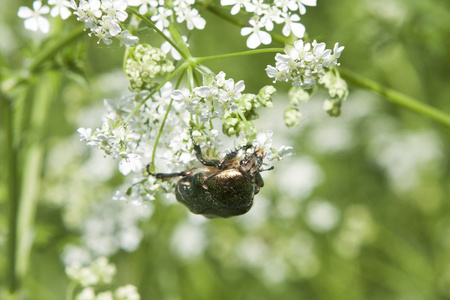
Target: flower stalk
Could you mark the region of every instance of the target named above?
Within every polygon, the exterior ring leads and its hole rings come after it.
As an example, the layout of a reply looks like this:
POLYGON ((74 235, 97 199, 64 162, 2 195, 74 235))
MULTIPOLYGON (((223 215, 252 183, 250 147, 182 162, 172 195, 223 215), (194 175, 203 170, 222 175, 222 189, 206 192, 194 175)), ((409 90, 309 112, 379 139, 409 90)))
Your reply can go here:
POLYGON ((385 97, 389 101, 391 102, 428 117, 447 126, 450 126, 450 115, 426 104, 418 100, 392 89, 386 87, 357 73, 350 71, 351 70, 340 69, 340 74, 342 78, 355 85, 372 91, 385 97))

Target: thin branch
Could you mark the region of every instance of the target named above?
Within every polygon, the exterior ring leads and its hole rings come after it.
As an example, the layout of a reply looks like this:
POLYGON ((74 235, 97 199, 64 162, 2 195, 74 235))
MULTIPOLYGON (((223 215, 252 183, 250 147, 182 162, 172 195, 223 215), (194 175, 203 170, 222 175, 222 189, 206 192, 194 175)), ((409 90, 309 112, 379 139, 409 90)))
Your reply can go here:
POLYGON ((388 88, 376 82, 354 72, 340 68, 339 67, 340 74, 342 78, 355 85, 361 87, 366 88, 379 94, 385 97, 387 100, 421 114, 429 117, 436 121, 444 124, 450 127, 450 115, 440 110, 430 106, 418 100, 406 95, 399 92, 393 89, 388 88))

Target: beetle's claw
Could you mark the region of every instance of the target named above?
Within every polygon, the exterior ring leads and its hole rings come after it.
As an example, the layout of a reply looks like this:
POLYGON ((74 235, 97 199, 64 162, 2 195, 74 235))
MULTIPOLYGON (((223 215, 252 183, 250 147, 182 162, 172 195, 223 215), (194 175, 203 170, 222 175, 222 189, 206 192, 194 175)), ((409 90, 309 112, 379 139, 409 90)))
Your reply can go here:
POLYGON ((150 169, 152 165, 152 162, 151 162, 149 163, 148 163, 146 167, 146 172, 147 170, 148 175, 155 176, 155 178, 157 174, 151 172, 150 169))
POLYGON ((259 172, 268 171, 275 169, 274 168, 274 166, 271 166, 271 167, 264 169, 260 169, 259 172))

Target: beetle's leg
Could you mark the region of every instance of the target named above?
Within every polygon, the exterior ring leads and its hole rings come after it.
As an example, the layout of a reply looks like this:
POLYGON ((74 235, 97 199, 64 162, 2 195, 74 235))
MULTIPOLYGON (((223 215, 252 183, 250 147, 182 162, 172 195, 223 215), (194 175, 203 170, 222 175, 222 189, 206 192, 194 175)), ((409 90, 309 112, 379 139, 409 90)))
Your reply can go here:
POLYGON ((260 169, 259 172, 268 171, 275 169, 274 168, 274 166, 271 166, 271 167, 264 169, 260 169))
POLYGON ((150 171, 151 163, 149 163, 146 167, 146 169, 149 175, 153 176, 158 179, 172 178, 175 177, 182 176, 186 176, 190 174, 192 172, 190 171, 185 171, 173 173, 153 173, 150 171))
POLYGON ((194 152, 195 150, 197 160, 203 164, 203 165, 210 166, 217 166, 219 163, 219 161, 214 159, 208 160, 204 158, 200 145, 196 143, 193 137, 192 130, 192 126, 190 129, 190 134, 192 142, 194 146, 194 152))
POLYGON ((218 160, 214 159, 205 159, 203 156, 201 149, 199 145, 194 143, 194 152, 195 150, 197 160, 203 164, 203 165, 210 166, 216 166, 220 163, 218 160))

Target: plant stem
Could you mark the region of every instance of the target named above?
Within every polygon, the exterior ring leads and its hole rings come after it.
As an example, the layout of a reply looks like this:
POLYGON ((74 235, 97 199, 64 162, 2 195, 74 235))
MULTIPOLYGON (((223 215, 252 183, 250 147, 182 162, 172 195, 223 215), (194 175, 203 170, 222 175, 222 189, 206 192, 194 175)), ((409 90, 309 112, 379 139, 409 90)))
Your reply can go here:
POLYGON ((153 149, 151 163, 152 161, 152 166, 154 166, 154 161, 155 159, 157 146, 159 142, 159 140, 161 136, 167 119, 171 109, 173 101, 173 99, 171 99, 168 106, 166 113, 162 122, 157 136, 155 142, 153 149))
POLYGON ((262 48, 264 49, 259 49, 251 50, 240 52, 226 54, 209 56, 196 58, 192 58, 197 62, 200 62, 210 60, 220 59, 227 58, 256 54, 263 53, 279 52, 283 52, 285 50, 282 48, 262 48))
POLYGON ((35 228, 34 224, 39 196, 39 192, 41 181, 41 176, 43 165, 45 149, 44 141, 46 137, 47 126, 49 119, 49 115, 52 99, 56 98, 55 92, 60 83, 60 78, 57 72, 51 73, 48 72, 40 76, 36 84, 35 89, 30 90, 32 98, 32 112, 30 118, 30 128, 27 134, 28 140, 26 146, 23 167, 23 176, 21 184, 19 208, 17 214, 18 214, 17 229, 18 239, 16 259, 16 273, 19 278, 24 278, 28 268, 31 250, 35 233, 35 228))
POLYGON ((41 52, 37 53, 34 59, 30 65, 27 69, 28 74, 24 77, 12 78, 1 83, 1 89, 7 94, 14 90, 18 86, 28 81, 34 74, 38 72, 43 63, 53 56, 61 49, 82 36, 85 32, 83 31, 83 27, 76 26, 72 31, 65 35, 61 34, 62 37, 49 44, 47 47, 43 48, 41 52))
POLYGON ((18 283, 18 277, 16 271, 16 259, 17 237, 17 214, 19 202, 19 196, 17 166, 17 153, 13 135, 13 115, 12 100, 2 93, 0 94, 2 111, 4 111, 4 118, 6 137, 6 159, 8 174, 8 179, 9 213, 9 224, 8 247, 8 265, 9 263, 8 272, 8 289, 10 294, 13 295, 17 291, 18 283))
POLYGON ((176 44, 168 37, 158 28, 149 20, 144 16, 140 14, 139 13, 139 12, 132 8, 128 7, 127 10, 134 14, 138 17, 154 30, 160 35, 176 49, 182 56, 185 60, 186 60, 188 56, 185 52, 186 51, 182 51, 180 47, 176 44))
POLYGON ((375 92, 383 96, 388 100, 394 103, 431 118, 448 126, 450 126, 450 115, 426 104, 418 100, 401 93, 397 91, 386 87, 376 82, 358 74, 354 72, 340 68, 339 67, 339 71, 342 78, 355 85, 366 88, 375 92))
MULTIPOLYGON (((151 161, 152 169, 154 166, 154 161, 156 156, 156 152, 160 137, 161 137, 165 124, 171 109, 173 101, 173 99, 171 99, 168 106, 166 113, 160 127, 158 134, 156 138, 155 143, 153 147, 152 157, 151 161)), ((178 80, 175 88, 178 88, 180 84, 183 77, 184 73, 178 78, 178 80)))
POLYGON ((71 30, 68 34, 61 34, 62 36, 61 38, 55 39, 53 43, 51 43, 48 47, 43 49, 44 50, 38 53, 38 54, 31 64, 29 69, 31 73, 36 72, 42 64, 50 58, 55 55, 55 53, 61 49, 85 34, 83 27, 77 26, 71 30))

